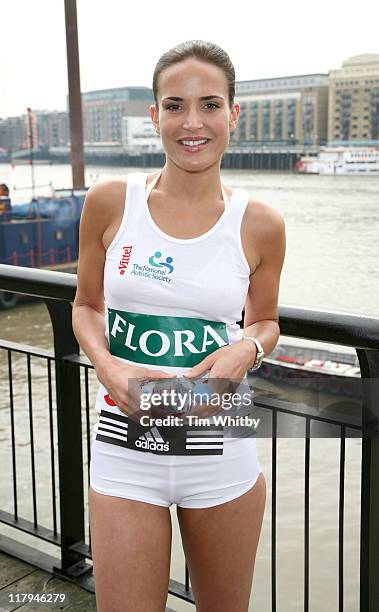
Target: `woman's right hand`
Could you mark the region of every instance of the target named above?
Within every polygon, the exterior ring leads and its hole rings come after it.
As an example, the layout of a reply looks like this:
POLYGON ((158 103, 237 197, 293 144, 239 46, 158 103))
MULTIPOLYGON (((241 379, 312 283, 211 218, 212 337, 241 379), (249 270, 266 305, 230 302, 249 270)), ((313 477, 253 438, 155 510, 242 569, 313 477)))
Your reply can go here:
POLYGON ((110 397, 118 408, 129 417, 138 422, 141 415, 149 415, 149 411, 141 409, 141 405, 142 383, 147 380, 157 380, 173 378, 173 375, 162 371, 122 363, 112 356, 112 360, 109 361, 100 368, 97 368, 96 373, 99 381, 107 390, 110 397))

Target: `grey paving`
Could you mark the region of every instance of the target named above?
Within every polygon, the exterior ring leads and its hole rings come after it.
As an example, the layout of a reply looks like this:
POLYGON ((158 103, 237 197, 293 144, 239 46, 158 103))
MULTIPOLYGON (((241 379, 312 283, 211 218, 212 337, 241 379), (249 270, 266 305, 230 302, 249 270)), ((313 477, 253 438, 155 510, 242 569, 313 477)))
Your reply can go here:
MULTIPOLYGON (((63 610, 69 612, 89 612, 96 611, 96 602, 94 594, 75 584, 60 579, 27 563, 0 552, 0 612, 12 612, 16 610, 20 612, 35 612, 63 610), (44 604, 40 603, 4 603, 9 601, 9 593, 64 593, 68 598, 67 603, 44 604)), ((176 612, 171 608, 166 608, 166 612, 176 612)))

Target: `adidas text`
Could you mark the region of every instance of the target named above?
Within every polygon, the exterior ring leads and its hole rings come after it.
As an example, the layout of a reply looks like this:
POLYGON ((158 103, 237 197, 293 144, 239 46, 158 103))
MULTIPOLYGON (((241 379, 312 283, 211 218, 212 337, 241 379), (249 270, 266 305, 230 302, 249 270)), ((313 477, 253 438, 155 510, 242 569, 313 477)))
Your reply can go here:
POLYGON ((152 440, 141 440, 139 439, 135 441, 135 446, 145 449, 150 450, 164 451, 168 452, 169 450, 169 443, 162 443, 156 442, 152 440))

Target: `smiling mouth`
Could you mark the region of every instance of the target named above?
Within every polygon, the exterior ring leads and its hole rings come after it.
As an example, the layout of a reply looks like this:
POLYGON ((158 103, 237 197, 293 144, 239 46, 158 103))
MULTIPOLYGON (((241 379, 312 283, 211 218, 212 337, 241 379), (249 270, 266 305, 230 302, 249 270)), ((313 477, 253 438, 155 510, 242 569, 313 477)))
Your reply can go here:
POLYGON ((183 146, 189 149, 197 150, 201 147, 203 147, 208 143, 210 139, 203 138, 199 138, 195 139, 187 138, 189 139, 183 139, 179 140, 179 143, 183 146))

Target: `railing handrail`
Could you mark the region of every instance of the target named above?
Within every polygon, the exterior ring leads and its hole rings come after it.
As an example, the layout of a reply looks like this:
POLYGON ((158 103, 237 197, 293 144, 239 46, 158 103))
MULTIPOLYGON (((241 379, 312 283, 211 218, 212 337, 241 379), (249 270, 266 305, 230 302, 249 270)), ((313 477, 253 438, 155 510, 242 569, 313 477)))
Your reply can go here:
POLYGON ((77 281, 76 274, 18 266, 4 264, 0 264, 0 290, 5 291, 38 297, 42 299, 46 298, 51 299, 65 300, 73 302, 75 297, 77 281))
MULTIPOLYGON (((379 349, 379 318, 369 316, 283 305, 279 305, 279 322, 282 335, 320 341, 362 349, 379 349)), ((73 302, 75 298, 77 283, 77 274, 4 264, 0 264, 0 290, 51 299, 65 300, 73 302)))

